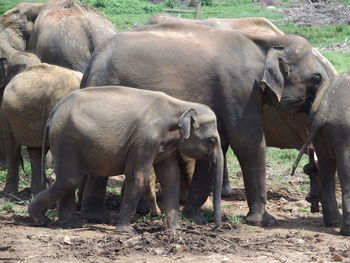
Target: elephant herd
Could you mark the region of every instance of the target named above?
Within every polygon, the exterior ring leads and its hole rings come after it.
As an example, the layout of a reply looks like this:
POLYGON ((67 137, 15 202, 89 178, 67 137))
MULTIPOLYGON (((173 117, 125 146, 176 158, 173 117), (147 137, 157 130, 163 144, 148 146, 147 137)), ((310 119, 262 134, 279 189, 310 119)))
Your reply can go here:
POLYGON ((81 226, 81 217, 94 221, 107 221, 109 216, 104 203, 108 176, 126 174, 117 226, 118 231, 132 231, 130 223, 145 189, 153 202, 150 209, 159 214, 154 192, 155 174, 160 183, 168 229, 174 234, 178 226, 179 197, 186 200, 182 213, 187 218, 199 224, 207 223, 200 210, 212 191, 214 199, 214 212, 216 227, 221 225, 220 196, 231 194, 226 163, 226 152, 230 146, 241 165, 249 210, 246 219, 247 223, 268 226, 276 225, 276 219, 266 211, 266 146, 301 149, 300 156, 311 142, 318 157, 318 168, 321 184, 321 199, 325 225, 330 226, 342 223, 341 234, 350 235, 350 162, 350 116, 347 110, 350 84, 350 75, 339 76, 333 66, 304 38, 294 35, 286 35, 265 18, 221 19, 194 20, 178 18, 162 14, 154 15, 148 24, 130 31, 117 33, 112 24, 93 10, 75 0, 50 0, 46 3, 22 3, 0 16, 0 77, 1 99, 0 124, 7 161, 6 185, 3 193, 7 196, 18 192, 18 168, 21 157, 21 146, 27 147, 32 170, 31 189, 34 198, 28 208, 29 215, 34 222, 45 225, 45 213, 58 202, 59 224, 68 227, 81 226), (43 162, 48 149, 52 154, 56 178, 55 182, 47 188, 43 162), (342 191, 343 219, 338 210, 335 195, 335 173, 337 169, 342 191), (80 187, 81 210, 78 217, 75 192, 80 187), (186 176, 190 178, 185 188, 179 182, 186 176))

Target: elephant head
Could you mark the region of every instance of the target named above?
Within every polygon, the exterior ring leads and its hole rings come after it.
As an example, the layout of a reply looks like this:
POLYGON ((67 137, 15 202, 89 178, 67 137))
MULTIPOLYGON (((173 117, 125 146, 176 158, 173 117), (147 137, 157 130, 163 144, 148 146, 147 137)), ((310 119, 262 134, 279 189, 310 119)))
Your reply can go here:
POLYGON ((0 88, 4 88, 11 79, 31 65, 33 65, 41 63, 41 62, 37 57, 36 55, 29 53, 17 51, 8 58, 0 58, 0 88))
MULTIPOLYGON (((315 54, 312 47, 304 38, 293 35, 286 35, 275 38, 273 45, 268 48, 264 67, 262 80, 264 92, 271 94, 271 91, 279 103, 277 107, 281 107, 285 110, 292 113, 299 112, 309 112, 311 105, 319 88, 327 82, 328 76, 324 68, 315 54), (270 89, 265 89, 267 87, 270 89)), ((277 105, 275 99, 273 105, 277 105)))
POLYGON ((223 173, 223 156, 220 139, 217 129, 216 118, 215 114, 207 107, 203 105, 204 109, 199 110, 189 109, 182 114, 178 123, 181 140, 180 149, 181 153, 191 158, 199 160, 208 160, 211 164, 209 170, 213 179, 214 212, 216 225, 219 226, 221 222, 220 204, 222 187, 223 173))
POLYGON ((17 50, 21 51, 25 51, 28 41, 32 32, 34 23, 41 10, 45 3, 28 3, 24 2, 18 4, 14 8, 7 11, 7 12, 0 16, 0 38, 8 42, 11 46, 17 50))

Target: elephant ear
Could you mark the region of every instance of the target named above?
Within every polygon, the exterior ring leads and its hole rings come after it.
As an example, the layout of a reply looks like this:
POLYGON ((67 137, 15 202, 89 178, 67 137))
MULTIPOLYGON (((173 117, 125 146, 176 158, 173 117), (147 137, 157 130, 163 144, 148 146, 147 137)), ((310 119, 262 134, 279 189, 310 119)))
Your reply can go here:
POLYGON ((196 110, 194 109, 190 109, 186 111, 180 116, 180 118, 178 124, 179 129, 182 140, 184 140, 188 139, 193 131, 199 128, 199 124, 197 118, 198 114, 196 110))
POLYGON ((264 71, 263 76, 261 82, 270 88, 274 93, 279 101, 281 100, 282 94, 284 87, 284 82, 289 73, 289 67, 286 61, 286 53, 284 47, 274 46, 269 49, 266 58, 264 66, 264 71))
POLYGON ((0 58, 0 88, 4 87, 7 83, 8 78, 7 74, 7 70, 8 60, 7 58, 0 58))

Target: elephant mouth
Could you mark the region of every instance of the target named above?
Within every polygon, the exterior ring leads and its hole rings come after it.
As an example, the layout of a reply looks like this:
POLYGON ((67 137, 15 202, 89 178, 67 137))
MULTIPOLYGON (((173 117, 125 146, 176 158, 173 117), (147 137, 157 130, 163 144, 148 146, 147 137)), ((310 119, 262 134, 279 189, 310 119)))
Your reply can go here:
POLYGON ((282 97, 281 102, 282 107, 287 111, 293 114, 300 112, 309 113, 313 102, 315 98, 315 96, 311 95, 307 95, 307 96, 300 98, 298 98, 282 97))

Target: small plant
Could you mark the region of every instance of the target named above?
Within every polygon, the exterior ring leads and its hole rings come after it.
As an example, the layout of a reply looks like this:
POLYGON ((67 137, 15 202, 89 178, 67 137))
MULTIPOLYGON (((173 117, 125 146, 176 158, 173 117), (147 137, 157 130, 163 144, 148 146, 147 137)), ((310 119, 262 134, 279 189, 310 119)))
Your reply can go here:
POLYGON ((205 6, 213 6, 214 2, 213 0, 202 0, 202 5, 205 6))
POLYGON ((13 208, 13 204, 10 202, 5 202, 0 209, 2 211, 8 212, 12 212, 14 211, 13 208))
POLYGON ((244 217, 240 215, 227 215, 225 216, 227 220, 229 223, 234 225, 244 223, 245 221, 244 217))
POLYGON ((165 3, 164 3, 167 8, 175 8, 177 5, 177 1, 175 0, 166 0, 165 3))

